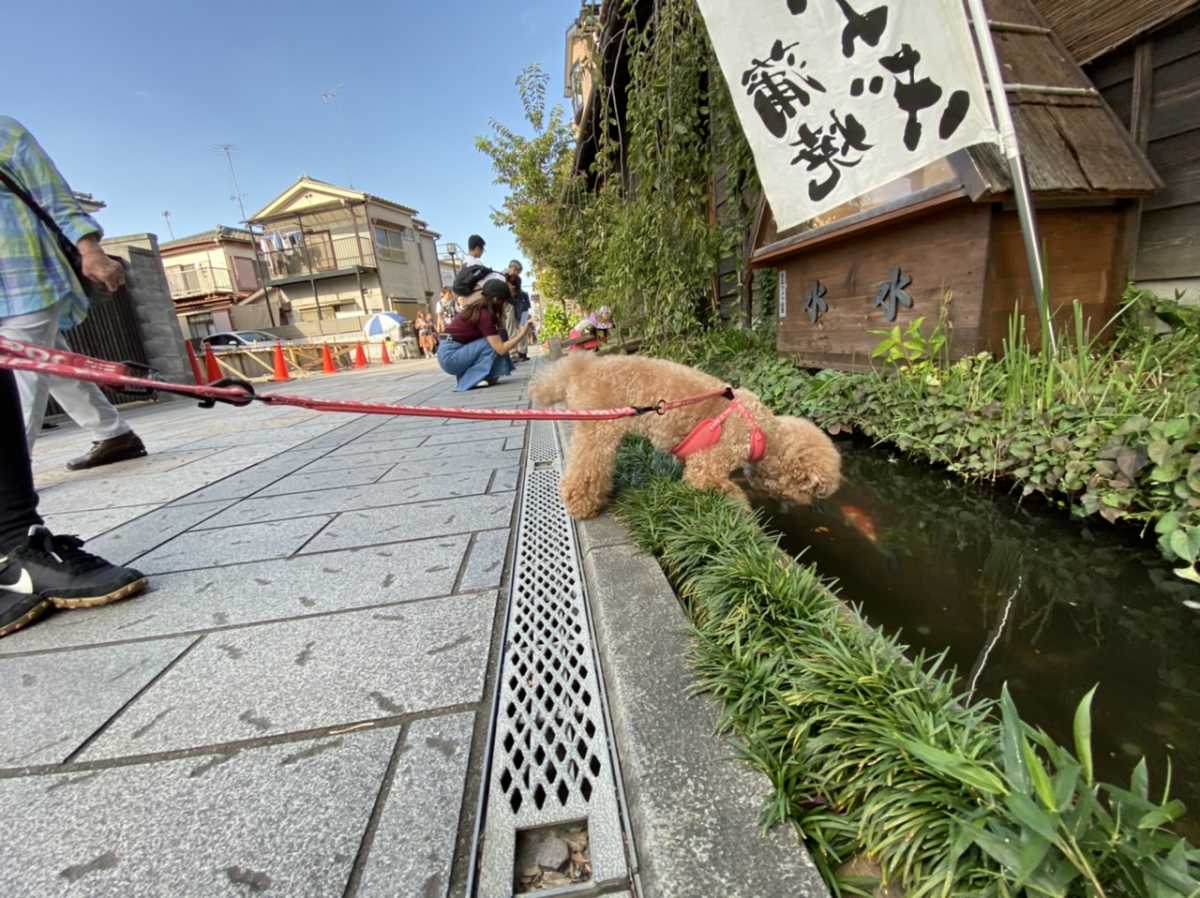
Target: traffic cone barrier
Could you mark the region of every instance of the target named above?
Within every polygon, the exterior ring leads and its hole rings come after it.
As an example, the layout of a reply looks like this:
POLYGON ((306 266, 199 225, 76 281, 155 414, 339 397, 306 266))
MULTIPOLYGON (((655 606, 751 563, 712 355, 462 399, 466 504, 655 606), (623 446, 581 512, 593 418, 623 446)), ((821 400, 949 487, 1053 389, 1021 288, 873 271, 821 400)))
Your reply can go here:
POLYGON ((390 365, 391 361, 387 347, 387 342, 381 344, 381 363, 385 365, 390 365))
POLYGON ((326 342, 322 347, 322 369, 324 373, 334 373, 338 370, 334 362, 329 345, 326 342))
POLYGON ((207 381, 205 380, 193 347, 190 341, 185 341, 185 348, 192 374, 195 385, 206 385, 207 381))
POLYGON ((277 382, 290 381, 290 376, 281 343, 277 343, 274 352, 274 371, 273 380, 277 382))
POLYGON ((362 344, 361 342, 357 344, 354 363, 354 368, 364 368, 368 366, 367 358, 362 344))
POLYGON ((223 378, 211 344, 206 344, 205 351, 205 360, 208 380, 210 384, 223 378))

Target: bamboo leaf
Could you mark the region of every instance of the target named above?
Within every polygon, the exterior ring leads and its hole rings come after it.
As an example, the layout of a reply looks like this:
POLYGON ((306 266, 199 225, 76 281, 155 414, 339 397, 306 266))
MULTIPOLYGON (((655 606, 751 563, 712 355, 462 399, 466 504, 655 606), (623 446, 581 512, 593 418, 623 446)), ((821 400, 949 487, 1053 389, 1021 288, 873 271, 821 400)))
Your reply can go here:
POLYGON ((1049 776, 1041 760, 1027 740, 1023 736, 1021 742, 1022 753, 1035 791, 1045 807, 1049 810, 1057 810, 1053 787, 1049 776))
POLYGON ((1076 708, 1073 725, 1073 731, 1076 754, 1082 768, 1084 779, 1089 787, 1094 786, 1094 776, 1092 746, 1091 706, 1098 684, 1085 695, 1076 708))

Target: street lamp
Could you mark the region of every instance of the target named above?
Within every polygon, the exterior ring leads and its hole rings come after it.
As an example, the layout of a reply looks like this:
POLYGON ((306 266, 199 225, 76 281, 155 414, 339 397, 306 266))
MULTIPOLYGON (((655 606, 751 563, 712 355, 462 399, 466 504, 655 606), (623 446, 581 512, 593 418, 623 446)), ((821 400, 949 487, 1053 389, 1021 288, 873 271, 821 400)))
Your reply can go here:
POLYGON ((457 244, 452 242, 447 244, 446 249, 451 261, 453 271, 457 276, 458 269, 456 257, 461 254, 461 247, 457 244))

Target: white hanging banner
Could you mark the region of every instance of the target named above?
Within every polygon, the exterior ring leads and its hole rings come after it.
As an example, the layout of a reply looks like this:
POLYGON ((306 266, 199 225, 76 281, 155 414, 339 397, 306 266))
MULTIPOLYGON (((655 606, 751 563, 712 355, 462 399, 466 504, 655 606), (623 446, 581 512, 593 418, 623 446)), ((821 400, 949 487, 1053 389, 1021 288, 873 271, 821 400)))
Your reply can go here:
POLYGON ((698 0, 779 229, 789 229, 969 145, 999 143, 962 0, 698 0))

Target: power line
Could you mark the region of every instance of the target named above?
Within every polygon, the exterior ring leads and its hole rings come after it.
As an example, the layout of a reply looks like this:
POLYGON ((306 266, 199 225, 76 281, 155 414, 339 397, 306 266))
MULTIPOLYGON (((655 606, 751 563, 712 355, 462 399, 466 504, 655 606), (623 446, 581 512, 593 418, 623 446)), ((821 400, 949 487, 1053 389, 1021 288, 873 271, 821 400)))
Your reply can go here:
POLYGON ((227 160, 235 189, 235 194, 232 198, 237 201, 241 215, 241 222, 245 225, 248 217, 246 213, 243 201, 243 195, 241 191, 232 157, 232 152, 237 148, 231 144, 218 144, 214 148, 223 152, 227 160))

